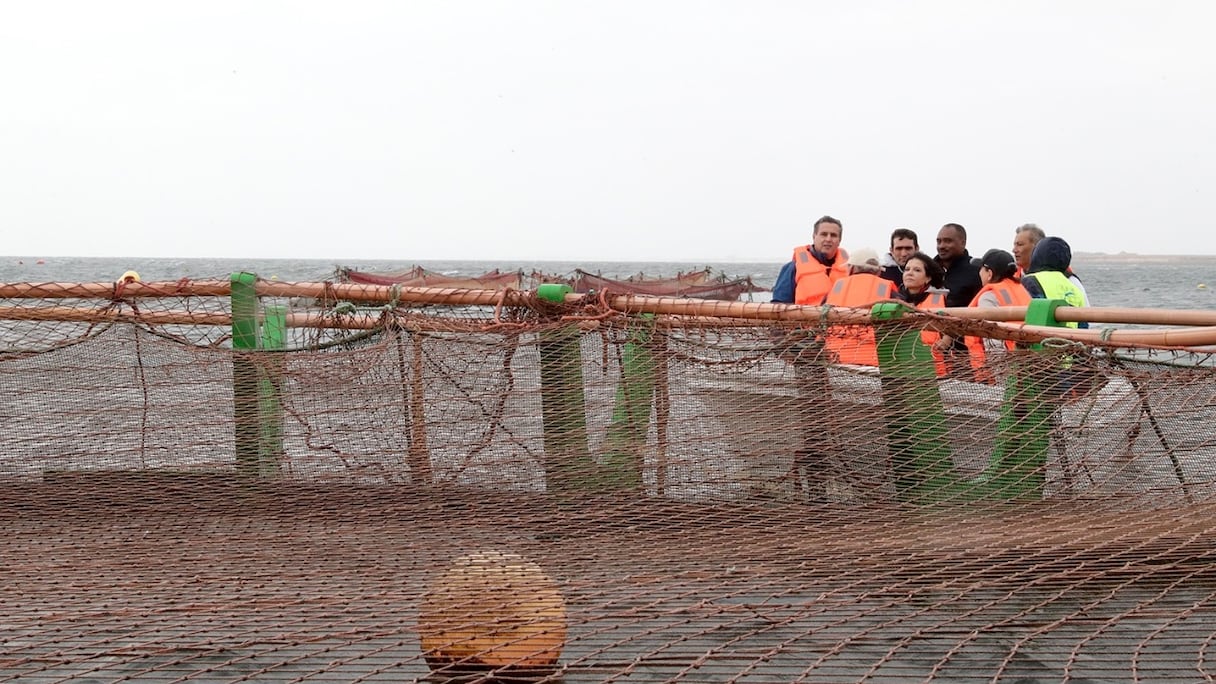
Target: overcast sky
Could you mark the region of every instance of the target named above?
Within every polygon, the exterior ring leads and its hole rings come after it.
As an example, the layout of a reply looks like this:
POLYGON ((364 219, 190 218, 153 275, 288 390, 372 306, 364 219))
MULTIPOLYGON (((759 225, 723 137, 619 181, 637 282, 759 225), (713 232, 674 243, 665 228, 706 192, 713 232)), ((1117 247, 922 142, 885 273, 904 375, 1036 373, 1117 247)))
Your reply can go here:
POLYGON ((966 225, 972 254, 1010 245, 1014 227, 1030 220, 1070 241, 1075 251, 1216 254, 1216 2, 1122 1, 915 2, 507 1, 391 2, 5 2, 0 12, 0 252, 8 255, 670 261, 785 261, 794 245, 809 243, 812 221, 826 212, 844 221, 844 246, 885 249, 891 228, 914 227, 931 252, 936 231, 946 221, 966 225))

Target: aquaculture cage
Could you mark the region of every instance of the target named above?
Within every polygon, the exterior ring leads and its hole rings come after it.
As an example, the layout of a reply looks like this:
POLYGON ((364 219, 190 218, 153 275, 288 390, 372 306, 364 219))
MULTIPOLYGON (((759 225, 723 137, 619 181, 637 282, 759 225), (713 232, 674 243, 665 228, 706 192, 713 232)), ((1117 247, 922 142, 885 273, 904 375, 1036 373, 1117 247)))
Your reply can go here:
POLYGON ((1054 308, 918 311, 887 301, 865 310, 570 292, 556 285, 533 291, 277 282, 236 274, 205 282, 0 284, 0 573, 0 681, 398 682, 403 681, 693 682, 894 681, 1204 681, 1216 675, 1216 471, 1212 464, 1216 383, 1206 345, 1214 344, 1209 313, 1054 308), (960 350, 967 337, 1000 339, 975 363, 960 350), (1082 318, 1096 323, 1089 331, 1059 326, 1082 318), (858 349, 874 363, 843 363, 858 349))

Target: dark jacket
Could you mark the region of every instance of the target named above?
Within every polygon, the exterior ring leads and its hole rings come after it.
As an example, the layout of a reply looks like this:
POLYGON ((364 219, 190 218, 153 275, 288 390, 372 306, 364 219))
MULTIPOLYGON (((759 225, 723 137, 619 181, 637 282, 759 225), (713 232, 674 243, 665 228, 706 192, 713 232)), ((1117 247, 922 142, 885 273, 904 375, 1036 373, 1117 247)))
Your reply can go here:
POLYGON ((916 294, 910 293, 905 286, 901 284, 894 296, 895 299, 906 302, 914 306, 918 306, 932 294, 946 294, 944 289, 930 286, 916 294))
POLYGON ((897 264, 890 264, 885 266, 879 275, 881 277, 894 283, 897 287, 902 286, 903 280, 903 269, 897 264))
POLYGON ((944 287, 949 290, 946 299, 946 307, 967 307, 982 287, 979 272, 979 265, 974 263, 968 251, 965 251, 948 266, 937 257, 933 258, 945 271, 944 287))
POLYGON ((1039 241, 1035 246, 1032 252, 1028 269, 1021 282, 1032 298, 1046 298, 1042 287, 1034 276, 1037 272, 1052 271, 1068 274, 1071 262, 1071 250, 1066 241, 1057 237, 1046 237, 1039 241))

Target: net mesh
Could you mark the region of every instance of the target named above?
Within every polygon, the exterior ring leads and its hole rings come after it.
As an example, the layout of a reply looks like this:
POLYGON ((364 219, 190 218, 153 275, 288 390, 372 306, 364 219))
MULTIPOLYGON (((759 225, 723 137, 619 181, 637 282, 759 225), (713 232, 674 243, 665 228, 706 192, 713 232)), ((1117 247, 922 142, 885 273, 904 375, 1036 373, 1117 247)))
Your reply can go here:
POLYGON ((480 304, 435 304, 463 295, 457 290, 406 304, 403 289, 334 291, 328 284, 261 298, 256 319, 265 340, 272 312, 286 313, 281 341, 241 350, 230 298, 181 283, 152 284, 91 299, 59 285, 31 285, 1 301, 0 400, 0 679, 7 681, 342 681, 475 680, 757 682, 820 681, 1200 681, 1212 679, 1216 615, 1216 475, 1212 463, 1216 382, 1208 358, 1191 350, 1045 340, 1041 348, 990 349, 976 369, 956 352, 935 358, 926 342, 935 335, 1006 334, 1009 328, 909 311, 885 321, 857 323, 626 312, 602 293, 556 303, 498 292, 480 304), (871 346, 879 366, 839 364, 842 349, 871 346))

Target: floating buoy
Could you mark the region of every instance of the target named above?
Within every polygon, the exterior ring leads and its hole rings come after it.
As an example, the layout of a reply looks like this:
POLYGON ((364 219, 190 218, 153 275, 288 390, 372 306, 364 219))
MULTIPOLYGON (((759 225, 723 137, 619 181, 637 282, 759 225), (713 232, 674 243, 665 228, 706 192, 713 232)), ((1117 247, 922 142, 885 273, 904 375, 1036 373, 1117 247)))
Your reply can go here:
POLYGON ((554 672, 567 636, 566 610, 559 586, 536 564, 516 554, 488 550, 461 556, 435 580, 423 597, 418 618, 418 631, 424 658, 432 669, 449 673, 496 672, 522 678, 540 678, 554 672))
POLYGON ((45 261, 42 259, 38 259, 36 262, 37 265, 41 265, 45 264, 45 261))
POLYGON ((1197 285, 1197 289, 1205 289, 1207 288, 1206 284, 1202 283, 1200 283, 1197 285))
POLYGON ((140 282, 140 277, 138 273, 133 270, 128 270, 121 275, 117 282, 122 283, 140 282))

